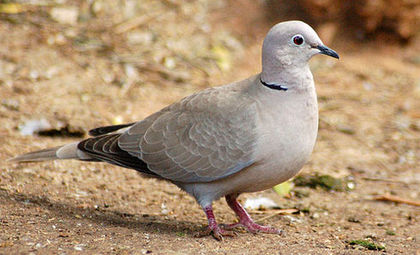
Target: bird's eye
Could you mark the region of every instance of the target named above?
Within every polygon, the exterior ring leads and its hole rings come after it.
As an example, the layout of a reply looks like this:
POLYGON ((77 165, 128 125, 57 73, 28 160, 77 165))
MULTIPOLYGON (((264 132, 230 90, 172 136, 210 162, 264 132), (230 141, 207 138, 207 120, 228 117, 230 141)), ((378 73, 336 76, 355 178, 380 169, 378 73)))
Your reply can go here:
POLYGON ((298 46, 303 44, 304 43, 304 39, 302 35, 296 35, 292 37, 292 41, 295 45, 299 45, 298 46))

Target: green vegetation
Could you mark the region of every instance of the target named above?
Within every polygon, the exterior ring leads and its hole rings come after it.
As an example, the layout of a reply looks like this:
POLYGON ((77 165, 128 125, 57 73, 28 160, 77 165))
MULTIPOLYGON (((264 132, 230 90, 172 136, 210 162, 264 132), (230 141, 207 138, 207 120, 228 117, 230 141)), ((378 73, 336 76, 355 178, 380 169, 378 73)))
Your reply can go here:
POLYGON ((392 230, 388 230, 390 229, 386 230, 386 234, 389 235, 396 235, 396 233, 392 230))
POLYGON ((340 178, 335 178, 329 175, 320 175, 316 174, 313 176, 300 176, 296 177, 293 181, 296 186, 306 186, 311 188, 315 188, 319 187, 328 191, 334 190, 335 191, 344 191, 349 189, 350 185, 348 185, 349 181, 345 178, 339 179, 340 178))
POLYGON ((353 240, 348 243, 351 245, 359 245, 366 248, 370 250, 385 250, 385 247, 381 245, 379 245, 367 240, 353 240))

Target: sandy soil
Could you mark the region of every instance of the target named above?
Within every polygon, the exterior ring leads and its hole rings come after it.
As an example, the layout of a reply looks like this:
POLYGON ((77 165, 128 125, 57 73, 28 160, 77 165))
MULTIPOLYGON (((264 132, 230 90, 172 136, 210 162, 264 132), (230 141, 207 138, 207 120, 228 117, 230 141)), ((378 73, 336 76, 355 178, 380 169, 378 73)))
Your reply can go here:
MULTIPOLYGON (((196 238, 193 234, 207 226, 205 216, 194 200, 171 184, 142 178, 133 171, 105 164, 70 161, 48 162, 37 164, 8 164, 4 160, 20 153, 75 141, 80 138, 64 137, 24 136, 19 128, 30 120, 46 119, 53 127, 67 126, 72 130, 86 131, 100 125, 139 120, 168 104, 202 88, 241 79, 259 71, 259 52, 263 36, 270 26, 261 14, 251 14, 243 18, 237 10, 227 18, 221 6, 208 6, 200 12, 194 12, 167 0, 168 6, 154 8, 172 15, 154 17, 155 25, 142 25, 142 29, 121 27, 116 31, 108 28, 121 23, 108 14, 99 13, 83 24, 69 25, 47 18, 51 8, 38 7, 16 17, 5 19, 0 27, 0 179, 0 254, 194 254, 420 254, 420 209, 414 205, 374 200, 376 196, 389 194, 413 201, 420 201, 420 57, 417 44, 387 45, 380 41, 362 44, 336 39, 329 43, 342 56, 339 61, 320 56, 310 61, 319 93, 320 127, 317 144, 311 160, 300 173, 305 175, 326 174, 339 178, 352 178, 356 188, 342 193, 296 186, 288 198, 281 197, 271 190, 241 196, 241 200, 262 195, 272 198, 283 208, 297 208, 301 212, 290 215, 275 215, 275 210, 250 213, 256 219, 268 218, 262 222, 285 230, 284 236, 238 232, 238 236, 219 242, 210 237, 196 238), (386 247, 381 252, 350 244, 354 240, 365 240, 386 247), (209 23, 207 27, 196 28, 202 24, 187 18, 201 14, 209 23), (138 32, 156 31, 154 41, 146 43, 148 35, 138 32), (175 41, 191 42, 181 46, 186 52, 176 51, 175 41), (198 54, 207 47, 212 55, 198 54), (184 37, 174 30, 177 26, 183 29, 184 37), (88 39, 81 43, 80 32, 88 39), (130 44, 129 38, 142 41, 130 44), (126 60, 130 57, 136 58, 138 62, 126 60), (238 25, 240 19, 246 20, 238 25)), ((227 223, 235 221, 235 217, 223 200, 214 204, 217 221, 227 223)), ((190 7, 199 8, 190 2, 190 7)))

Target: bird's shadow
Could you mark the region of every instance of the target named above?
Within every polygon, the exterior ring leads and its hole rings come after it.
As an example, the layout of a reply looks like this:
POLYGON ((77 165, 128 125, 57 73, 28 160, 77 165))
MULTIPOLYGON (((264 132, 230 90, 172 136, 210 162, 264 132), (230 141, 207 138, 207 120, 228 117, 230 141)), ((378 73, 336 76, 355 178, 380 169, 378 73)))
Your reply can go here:
POLYGON ((57 218, 61 218, 74 219, 76 216, 82 220, 87 220, 105 226, 121 227, 136 230, 147 233, 163 233, 177 235, 181 233, 193 236, 194 234, 203 230, 203 225, 197 224, 196 222, 182 221, 166 217, 163 215, 149 215, 145 214, 141 215, 135 215, 105 208, 98 208, 90 207, 84 208, 69 204, 56 201, 52 201, 47 197, 21 193, 15 193, 5 190, 0 189, 0 200, 7 200, 12 201, 15 203, 22 203, 26 206, 39 207, 47 210, 57 218))

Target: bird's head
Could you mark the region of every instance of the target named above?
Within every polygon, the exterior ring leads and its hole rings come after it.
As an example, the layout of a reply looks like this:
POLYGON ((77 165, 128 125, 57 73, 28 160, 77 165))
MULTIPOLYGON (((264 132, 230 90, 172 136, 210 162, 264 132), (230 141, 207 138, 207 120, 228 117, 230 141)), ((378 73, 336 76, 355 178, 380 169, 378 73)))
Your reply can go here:
POLYGON ((306 65, 309 59, 316 54, 324 54, 338 59, 339 55, 333 50, 325 46, 315 31, 306 23, 299 21, 286 21, 278 24, 271 28, 266 37, 263 44, 263 66, 272 66, 276 68, 286 67, 292 65, 299 66, 303 64, 306 65))

